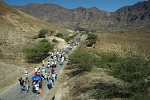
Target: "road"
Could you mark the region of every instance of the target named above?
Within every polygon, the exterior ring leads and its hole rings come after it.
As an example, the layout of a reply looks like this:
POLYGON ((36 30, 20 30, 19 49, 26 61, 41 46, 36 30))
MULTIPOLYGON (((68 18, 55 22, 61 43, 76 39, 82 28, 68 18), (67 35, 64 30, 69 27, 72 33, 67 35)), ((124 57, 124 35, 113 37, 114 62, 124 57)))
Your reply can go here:
MULTIPOLYGON (((47 85, 47 81, 45 80, 43 80, 42 92, 43 92, 41 96, 40 95, 38 96, 32 92, 32 84, 31 86, 32 81, 32 77, 34 74, 34 72, 33 72, 28 75, 30 82, 30 86, 28 94, 26 91, 22 91, 24 92, 20 93, 20 86, 19 81, 17 82, 9 88, 1 93, 0 96, 0 100, 43 100, 44 96, 49 92, 47 91, 51 91, 52 90, 48 90, 47 85)), ((57 64, 57 68, 56 66, 55 71, 57 71, 59 76, 59 72, 63 69, 64 66, 67 62, 66 60, 64 63, 64 65, 62 65, 57 64)), ((47 60, 45 60, 45 69, 47 65, 47 60)), ((74 45, 73 50, 70 51, 72 52, 75 48, 75 47, 74 45)), ((40 67, 41 69, 41 66, 37 66, 40 67)))

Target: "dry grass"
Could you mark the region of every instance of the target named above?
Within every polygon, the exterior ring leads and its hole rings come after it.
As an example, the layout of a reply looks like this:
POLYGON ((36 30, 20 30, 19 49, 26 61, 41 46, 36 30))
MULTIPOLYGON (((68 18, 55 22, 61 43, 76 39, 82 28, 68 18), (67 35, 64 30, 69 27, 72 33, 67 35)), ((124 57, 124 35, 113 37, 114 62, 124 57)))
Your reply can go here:
POLYGON ((14 83, 15 80, 16 82, 16 78, 18 78, 21 74, 22 72, 23 74, 23 68, 19 67, 15 65, 6 64, 1 62, 0 65, 1 70, 0 71, 1 75, 0 73, 0 81, 1 79, 0 84, 0 91, 4 90, 4 89, 12 83, 14 83))
POLYGON ((128 55, 134 54, 135 55, 139 55, 143 57, 148 60, 149 58, 150 60, 150 44, 149 46, 150 40, 150 34, 141 34, 131 33, 133 34, 129 33, 103 33, 105 34, 100 34, 99 36, 99 40, 97 42, 93 47, 94 48, 86 48, 86 47, 86 45, 85 45, 79 49, 82 49, 80 50, 85 49, 85 48, 90 51, 95 53, 108 52, 114 52, 118 54, 123 57, 127 56, 128 55))

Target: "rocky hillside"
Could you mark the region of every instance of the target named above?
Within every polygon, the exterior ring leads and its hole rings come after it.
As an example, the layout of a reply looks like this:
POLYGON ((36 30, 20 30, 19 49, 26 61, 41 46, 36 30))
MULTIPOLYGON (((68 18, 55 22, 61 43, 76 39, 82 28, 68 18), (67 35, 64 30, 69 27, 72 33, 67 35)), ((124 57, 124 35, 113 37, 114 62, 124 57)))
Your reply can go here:
POLYGON ((34 16, 41 19, 58 25, 61 26, 69 28, 83 27, 84 28, 98 28, 101 26, 107 26, 108 28, 108 24, 110 26, 115 25, 119 23, 124 26, 124 25, 136 23, 134 24, 148 24, 150 21, 150 0, 148 1, 140 2, 135 4, 131 6, 126 6, 119 9, 114 12, 109 12, 100 10, 97 8, 96 7, 88 8, 79 7, 74 9, 68 9, 61 7, 61 6, 48 3, 46 4, 33 4, 33 3, 21 6, 14 6, 18 9, 24 12, 34 16))
POLYGON ((73 9, 67 9, 60 6, 48 3, 44 4, 36 4, 30 3, 32 4, 29 4, 21 6, 16 6, 14 7, 24 12, 36 17, 44 20, 58 25, 61 26, 69 28, 74 28, 80 26, 84 27, 88 27, 90 26, 104 24, 109 22, 106 21, 110 18, 107 17, 110 16, 110 13, 105 11, 102 11, 98 9, 95 7, 89 8, 85 8, 81 7, 73 9))
POLYGON ((145 24, 149 22, 150 20, 150 0, 149 1, 139 2, 131 6, 127 6, 123 7, 112 13, 112 15, 114 18, 113 17, 113 22, 117 22, 128 23, 132 23, 145 24))

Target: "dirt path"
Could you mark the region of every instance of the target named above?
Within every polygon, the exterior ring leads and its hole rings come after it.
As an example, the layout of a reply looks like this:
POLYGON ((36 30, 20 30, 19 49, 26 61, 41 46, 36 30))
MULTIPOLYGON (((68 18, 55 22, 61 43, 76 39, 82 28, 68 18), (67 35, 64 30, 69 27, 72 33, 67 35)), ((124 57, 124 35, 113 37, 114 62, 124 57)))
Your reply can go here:
POLYGON ((67 44, 64 39, 52 36, 46 38, 51 41, 52 41, 52 39, 56 38, 54 39, 58 40, 58 43, 56 48, 59 49, 61 49, 67 46, 67 44))

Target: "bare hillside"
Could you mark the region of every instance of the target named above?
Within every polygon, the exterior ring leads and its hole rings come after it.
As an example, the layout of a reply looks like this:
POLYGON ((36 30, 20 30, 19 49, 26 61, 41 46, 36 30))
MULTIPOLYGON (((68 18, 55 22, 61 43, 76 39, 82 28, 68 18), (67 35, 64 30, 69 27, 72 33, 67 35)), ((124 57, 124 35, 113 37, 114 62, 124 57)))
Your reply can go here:
POLYGON ((18 77, 22 76, 25 68, 28 68, 29 72, 37 65, 34 65, 28 64, 24 61, 22 52, 23 48, 24 48, 33 42, 34 42, 33 37, 36 36, 41 29, 46 29, 63 33, 67 33, 68 32, 64 29, 53 25, 47 22, 45 22, 29 15, 17 10, 17 9, 14 8, 1 1, 0 2, 0 70, 1 68, 0 73, 0 92, 8 86, 12 84, 17 81, 18 77))
POLYGON ((47 29, 56 31, 57 30, 63 33, 67 32, 63 29, 59 27, 55 26, 51 24, 38 19, 24 13, 17 10, 6 4, 1 1, 0 2, 0 24, 1 22, 0 27, 1 32, 0 33, 1 37, 0 42, 1 47, 0 49, 1 55, 6 55, 15 53, 15 55, 21 53, 22 48, 28 43, 31 41, 31 37, 32 37, 37 34, 39 30, 43 29, 47 29))

